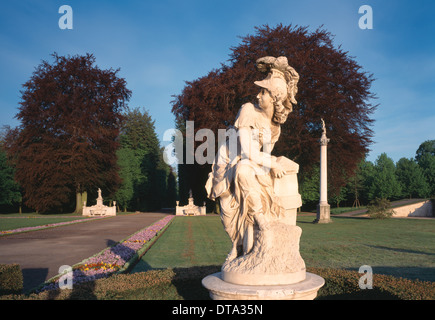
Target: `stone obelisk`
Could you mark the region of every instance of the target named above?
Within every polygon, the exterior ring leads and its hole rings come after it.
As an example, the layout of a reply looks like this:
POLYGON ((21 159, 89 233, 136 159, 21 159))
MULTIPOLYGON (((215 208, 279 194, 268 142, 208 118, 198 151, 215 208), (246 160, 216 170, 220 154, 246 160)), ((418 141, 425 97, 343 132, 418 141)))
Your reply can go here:
POLYGON ((317 216, 313 223, 329 223, 333 221, 330 218, 330 206, 327 199, 327 145, 329 141, 326 135, 326 128, 325 123, 323 119, 321 119, 322 123, 323 132, 320 141, 320 199, 319 203, 317 207, 317 216))

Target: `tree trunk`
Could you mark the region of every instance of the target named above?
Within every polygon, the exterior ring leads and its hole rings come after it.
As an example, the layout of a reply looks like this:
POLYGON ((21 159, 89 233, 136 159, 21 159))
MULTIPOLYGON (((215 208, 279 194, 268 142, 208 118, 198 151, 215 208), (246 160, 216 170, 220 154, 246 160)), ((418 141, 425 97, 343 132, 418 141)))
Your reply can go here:
POLYGON ((76 208, 74 212, 75 214, 82 215, 83 213, 83 204, 85 200, 87 203, 87 192, 85 191, 81 193, 79 192, 76 193, 76 208))

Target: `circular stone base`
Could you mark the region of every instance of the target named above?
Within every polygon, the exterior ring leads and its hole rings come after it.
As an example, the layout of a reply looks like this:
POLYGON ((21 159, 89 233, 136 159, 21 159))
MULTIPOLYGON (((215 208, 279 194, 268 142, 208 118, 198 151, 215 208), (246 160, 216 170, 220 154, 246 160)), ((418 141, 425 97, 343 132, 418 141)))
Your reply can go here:
POLYGON ((288 285, 261 286, 239 285, 234 284, 223 281, 221 277, 221 271, 208 276, 202 280, 202 285, 209 291, 210 297, 214 300, 313 300, 317 295, 318 290, 323 286, 325 282, 323 278, 317 275, 307 272, 305 280, 300 282, 288 285))
POLYGON ((263 274, 262 275, 256 274, 243 274, 232 272, 227 272, 224 270, 221 271, 220 278, 225 282, 234 284, 238 285, 259 286, 265 286, 270 285, 274 286, 278 285, 280 286, 288 284, 293 284, 298 283, 306 279, 306 272, 305 268, 297 272, 282 274, 275 275, 263 274))

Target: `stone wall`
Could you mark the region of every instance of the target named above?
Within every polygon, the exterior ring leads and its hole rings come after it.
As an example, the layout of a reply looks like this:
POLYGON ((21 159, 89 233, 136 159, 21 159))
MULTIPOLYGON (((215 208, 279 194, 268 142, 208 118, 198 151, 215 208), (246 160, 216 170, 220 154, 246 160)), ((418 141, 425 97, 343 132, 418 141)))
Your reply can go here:
POLYGON ((430 200, 420 202, 400 207, 398 207, 393 209, 394 213, 393 217, 433 217, 434 215, 434 211, 433 202, 430 200))

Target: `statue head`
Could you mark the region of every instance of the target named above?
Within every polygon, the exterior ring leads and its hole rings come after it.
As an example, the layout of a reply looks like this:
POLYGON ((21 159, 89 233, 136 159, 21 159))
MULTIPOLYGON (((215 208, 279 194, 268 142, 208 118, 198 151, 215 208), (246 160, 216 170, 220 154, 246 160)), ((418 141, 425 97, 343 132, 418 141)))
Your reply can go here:
POLYGON ((275 110, 273 120, 276 122, 281 124, 285 122, 289 113, 293 110, 293 104, 297 104, 295 97, 297 90, 297 84, 299 80, 299 75, 292 67, 288 65, 288 61, 286 57, 279 57, 277 58, 268 56, 258 59, 256 62, 258 71, 267 72, 267 76, 264 80, 253 82, 258 86, 268 90, 274 102, 275 110))

